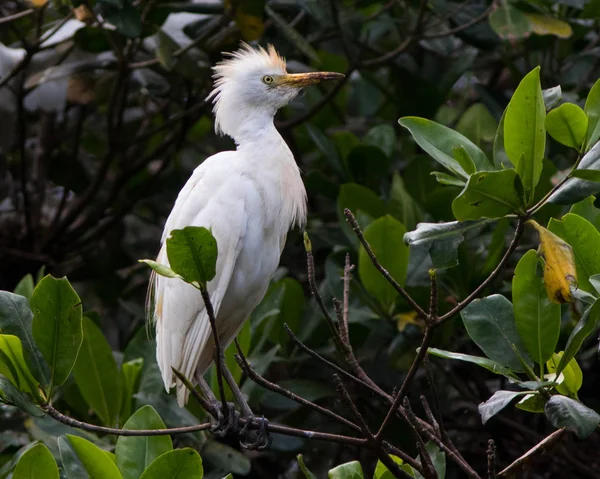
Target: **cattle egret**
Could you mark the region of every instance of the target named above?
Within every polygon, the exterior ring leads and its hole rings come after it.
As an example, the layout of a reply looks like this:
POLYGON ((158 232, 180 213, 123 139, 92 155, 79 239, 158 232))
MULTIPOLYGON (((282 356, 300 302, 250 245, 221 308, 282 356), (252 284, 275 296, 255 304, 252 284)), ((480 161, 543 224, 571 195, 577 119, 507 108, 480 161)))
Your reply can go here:
MULTIPOLYGON (((302 227, 306 219, 306 191, 292 153, 275 127, 273 120, 276 112, 295 98, 302 87, 343 77, 340 73, 319 72, 287 74, 285 61, 272 47, 255 49, 246 44, 213 68, 215 87, 208 99, 214 101, 215 131, 232 137, 237 147, 235 151, 221 152, 207 159, 196 169, 181 191, 166 222, 157 261, 168 266, 165 242, 172 230, 192 226, 201 226, 211 229, 219 247, 215 278, 207 286, 214 309, 220 342, 225 347, 233 340, 250 314, 262 299, 279 262, 289 229, 295 225, 302 227)), ((156 330, 157 358, 166 390, 176 385, 178 404, 183 407, 188 400, 189 390, 173 376, 172 368, 197 381, 213 362, 214 346, 210 324, 201 295, 193 286, 153 274, 150 285, 153 294, 149 294, 156 330)))

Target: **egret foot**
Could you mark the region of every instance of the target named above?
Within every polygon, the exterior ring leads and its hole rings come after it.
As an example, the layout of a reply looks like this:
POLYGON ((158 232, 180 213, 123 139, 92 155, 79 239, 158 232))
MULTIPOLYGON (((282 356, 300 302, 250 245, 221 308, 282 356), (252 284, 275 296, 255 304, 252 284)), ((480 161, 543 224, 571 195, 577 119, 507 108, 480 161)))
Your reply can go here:
POLYGON ((268 420, 263 416, 259 417, 253 416, 245 417, 246 422, 239 435, 240 437, 240 445, 245 449, 261 451, 269 448, 272 442, 272 438, 268 431, 268 420), (251 429, 249 425, 258 423, 259 427, 256 429, 251 429))
POLYGON ((230 402, 227 403, 227 409, 225 412, 221 403, 217 400, 215 401, 211 401, 212 410, 216 412, 216 417, 211 417, 211 423, 210 430, 216 437, 223 438, 230 433, 236 433, 239 429, 239 413, 235 408, 235 404, 230 402))

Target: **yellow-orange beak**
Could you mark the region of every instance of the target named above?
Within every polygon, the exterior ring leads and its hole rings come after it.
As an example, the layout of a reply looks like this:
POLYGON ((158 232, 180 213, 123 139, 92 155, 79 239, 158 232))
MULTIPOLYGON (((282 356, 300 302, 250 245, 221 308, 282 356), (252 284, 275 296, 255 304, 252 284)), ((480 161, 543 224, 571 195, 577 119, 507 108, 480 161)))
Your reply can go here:
POLYGON ((336 80, 344 78, 343 74, 332 72, 312 72, 308 73, 288 74, 282 76, 277 79, 277 85, 284 85, 286 86, 300 88, 319 83, 325 81, 336 80))

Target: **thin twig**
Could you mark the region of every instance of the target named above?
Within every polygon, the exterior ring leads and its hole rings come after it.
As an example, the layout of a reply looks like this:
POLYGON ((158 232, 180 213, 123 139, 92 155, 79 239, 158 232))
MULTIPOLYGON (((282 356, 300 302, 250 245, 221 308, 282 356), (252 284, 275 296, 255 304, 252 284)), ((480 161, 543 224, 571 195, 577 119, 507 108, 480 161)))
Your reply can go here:
POLYGON ((480 15, 472 19, 465 23, 450 29, 443 32, 427 35, 423 35, 422 39, 432 39, 449 36, 454 34, 459 33, 470 28, 480 22, 486 19, 495 7, 495 3, 496 2, 492 1, 486 10, 480 15))
POLYGON ((524 226, 525 222, 523 217, 519 217, 513 238, 505 254, 496 267, 482 283, 466 298, 457 305, 450 311, 439 318, 437 323, 439 324, 449 319, 460 312, 474 300, 496 277, 503 269, 512 254, 516 250, 524 230, 524 226))
POLYGON ((11 22, 16 20, 27 16, 33 13, 36 10, 33 8, 31 8, 20 12, 0 18, 0 25, 11 22))
POLYGON ((227 403, 223 381, 223 352, 216 324, 216 319, 213 306, 208 292, 205 286, 200 289, 200 290, 210 322, 215 347, 214 358, 216 367, 217 381, 223 410, 222 411, 225 416, 229 415, 228 410, 227 403))
POLYGON ((426 478, 431 478, 436 479, 438 476, 436 472, 422 436, 421 435, 417 417, 412 410, 409 399, 405 397, 403 401, 404 409, 406 412, 406 417, 414 435, 423 467, 423 471, 426 478))
POLYGON ((500 476, 507 476, 512 472, 514 475, 515 470, 523 465, 532 458, 532 456, 538 453, 546 451, 548 449, 564 435, 566 431, 565 426, 564 428, 559 429, 548 436, 534 446, 507 467, 497 474, 500 476))
POLYGON ((489 439, 488 443, 487 454, 487 465, 488 479, 496 479, 496 448, 495 443, 493 439, 489 439))
POLYGON ((365 249, 371 261, 375 267, 382 275, 409 304, 417 313, 421 318, 425 319, 427 318, 427 314, 413 299, 404 289, 390 274, 380 263, 376 257, 371 247, 365 238, 352 212, 347 208, 343 210, 347 221, 354 231, 359 240, 365 249))

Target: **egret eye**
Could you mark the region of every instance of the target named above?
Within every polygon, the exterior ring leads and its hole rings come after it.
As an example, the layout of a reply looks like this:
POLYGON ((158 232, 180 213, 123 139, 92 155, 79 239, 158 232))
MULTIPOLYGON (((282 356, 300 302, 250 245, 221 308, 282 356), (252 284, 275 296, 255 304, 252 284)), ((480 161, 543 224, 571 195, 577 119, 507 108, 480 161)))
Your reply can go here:
POLYGON ((274 78, 271 76, 267 75, 262 78, 263 83, 267 84, 267 85, 275 83, 274 82, 274 78))

